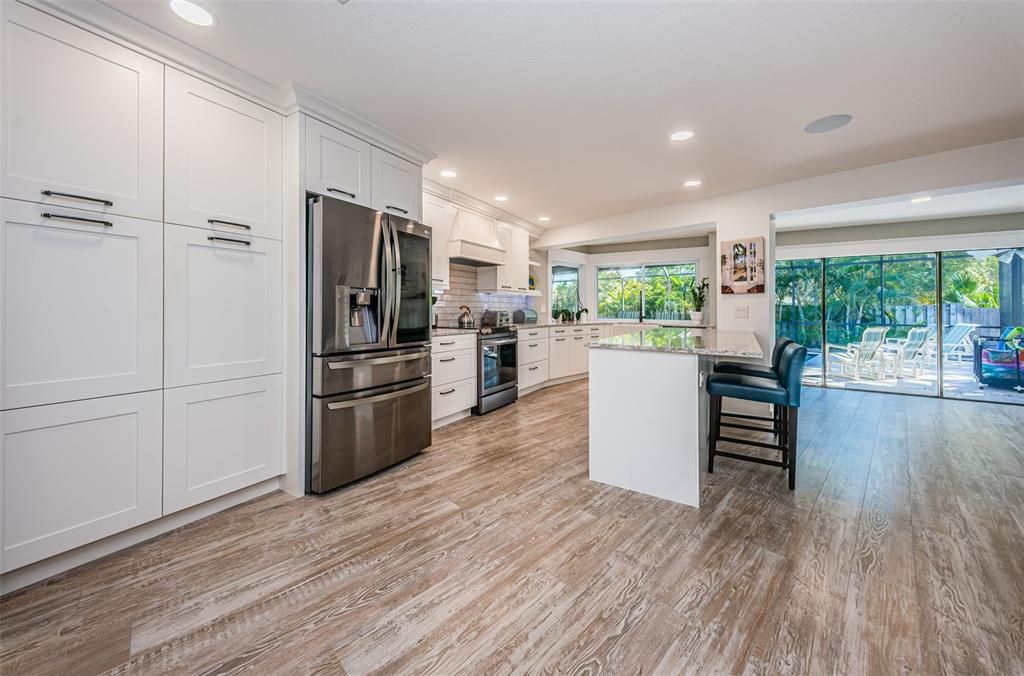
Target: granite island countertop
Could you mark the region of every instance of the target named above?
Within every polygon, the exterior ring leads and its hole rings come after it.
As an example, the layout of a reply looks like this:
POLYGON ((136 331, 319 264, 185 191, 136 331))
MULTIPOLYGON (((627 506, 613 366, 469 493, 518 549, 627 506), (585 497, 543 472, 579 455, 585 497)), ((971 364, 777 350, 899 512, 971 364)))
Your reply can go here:
POLYGON ((635 351, 662 352, 711 356, 722 356, 761 359, 764 355, 754 333, 750 331, 732 331, 683 327, 658 327, 601 339, 590 344, 590 349, 607 349, 635 351))

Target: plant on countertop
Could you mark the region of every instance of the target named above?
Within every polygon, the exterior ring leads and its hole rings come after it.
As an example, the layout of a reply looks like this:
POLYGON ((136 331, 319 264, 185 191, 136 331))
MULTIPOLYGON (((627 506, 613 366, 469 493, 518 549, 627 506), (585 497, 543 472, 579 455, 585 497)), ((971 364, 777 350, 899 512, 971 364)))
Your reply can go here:
POLYGON ((688 295, 693 307, 693 311, 701 313, 706 303, 710 283, 708 277, 703 277, 699 283, 693 283, 688 290, 688 295))

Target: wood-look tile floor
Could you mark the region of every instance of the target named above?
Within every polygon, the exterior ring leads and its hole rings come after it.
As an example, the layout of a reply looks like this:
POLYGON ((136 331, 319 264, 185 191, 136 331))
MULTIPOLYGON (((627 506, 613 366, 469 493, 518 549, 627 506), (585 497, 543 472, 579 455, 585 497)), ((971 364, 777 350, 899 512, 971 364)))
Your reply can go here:
POLYGON ((587 390, 585 381, 544 390, 483 418, 465 420, 436 433, 434 447, 408 463, 326 497, 293 499, 281 493, 261 498, 2 599, 1 671, 5 674, 178 673, 333 674, 398 673, 827 674, 1024 674, 1024 408, 833 390, 806 389, 801 424, 798 489, 789 493, 782 470, 724 459, 706 485, 699 511, 587 480, 587 390))

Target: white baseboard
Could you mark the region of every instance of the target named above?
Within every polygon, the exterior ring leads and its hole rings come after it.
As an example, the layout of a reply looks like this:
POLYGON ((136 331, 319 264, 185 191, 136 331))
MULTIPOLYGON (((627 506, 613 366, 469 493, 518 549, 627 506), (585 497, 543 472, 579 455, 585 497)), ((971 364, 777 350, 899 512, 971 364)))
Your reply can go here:
POLYGON ((585 373, 553 379, 549 379, 531 387, 519 390, 519 395, 521 396, 535 392, 551 386, 577 381, 588 378, 589 373, 585 373))
POLYGON ((75 549, 0 575, 0 595, 4 595, 157 536, 184 525, 277 490, 280 484, 280 478, 276 477, 232 493, 161 518, 75 549))

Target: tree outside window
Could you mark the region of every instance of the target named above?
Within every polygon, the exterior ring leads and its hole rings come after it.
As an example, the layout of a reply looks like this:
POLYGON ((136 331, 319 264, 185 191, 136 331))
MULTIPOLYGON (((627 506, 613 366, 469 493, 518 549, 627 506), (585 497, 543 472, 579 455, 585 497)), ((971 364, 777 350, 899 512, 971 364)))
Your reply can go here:
POLYGON ((680 264, 624 266, 599 268, 597 275, 598 297, 598 318, 603 319, 628 319, 637 320, 643 318, 654 320, 687 320, 692 309, 687 291, 696 281, 696 263, 680 264))
POLYGON ((552 279, 552 317, 557 318, 562 310, 567 310, 574 314, 579 310, 579 269, 573 266, 553 265, 551 269, 552 279))

